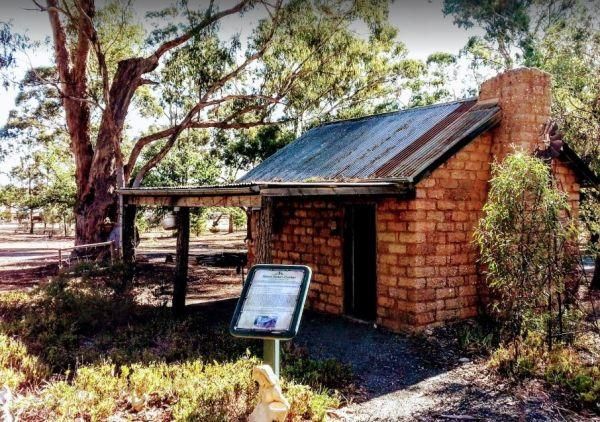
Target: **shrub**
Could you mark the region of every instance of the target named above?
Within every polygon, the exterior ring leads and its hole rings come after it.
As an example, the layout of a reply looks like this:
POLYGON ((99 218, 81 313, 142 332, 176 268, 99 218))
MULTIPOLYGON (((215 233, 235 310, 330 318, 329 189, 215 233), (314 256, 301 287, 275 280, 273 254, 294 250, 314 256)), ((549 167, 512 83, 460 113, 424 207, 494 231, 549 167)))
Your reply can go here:
MULTIPOLYGON (((97 365, 79 367, 71 382, 64 380, 53 381, 44 386, 36 395, 21 396, 13 406, 13 410, 25 418, 32 417, 48 420, 105 420, 115 414, 126 416, 162 413, 170 419, 179 420, 221 421, 244 420, 253 409, 256 401, 257 389, 251 378, 252 367, 260 363, 257 359, 246 357, 233 362, 205 364, 199 360, 173 364, 157 363, 147 365, 137 364, 118 367, 109 362, 97 365)), ((284 393, 291 403, 289 420, 324 420, 327 410, 339 406, 339 398, 326 392, 316 392, 307 386, 283 381, 284 393)))
POLYGON ((36 386, 46 377, 50 374, 47 366, 43 364, 35 357, 28 354, 27 349, 24 344, 3 334, 0 334, 0 379, 2 383, 12 389, 23 389, 36 386))
POLYGON ((283 375, 288 378, 298 383, 305 384, 317 389, 331 388, 336 389, 347 389, 351 387, 353 378, 353 373, 351 367, 334 359, 317 360, 309 358, 306 350, 299 347, 295 347, 293 342, 284 343, 282 359, 283 363, 283 375))
MULTIPOLYGON (((546 329, 546 337, 550 348, 554 338, 562 336, 566 330, 564 314, 573 298, 569 282, 573 277, 577 255, 577 233, 575 221, 571 218, 567 195, 556 188, 549 166, 541 160, 521 152, 516 152, 506 157, 501 164, 494 164, 488 199, 484 207, 484 215, 474 235, 481 252, 481 259, 491 291, 492 312, 503 324, 503 334, 505 339, 512 342, 523 340, 529 331, 535 331, 542 323, 546 329)), ((515 347, 517 359, 519 348, 515 347)))
MULTIPOLYGON (((105 420, 109 418, 153 420, 243 420, 253 408, 257 390, 251 377, 251 367, 259 362, 247 349, 258 351, 258 343, 232 338, 228 332, 227 322, 216 321, 213 315, 193 314, 183 321, 173 321, 169 309, 137 305, 133 297, 118 294, 105 279, 106 275, 86 270, 85 274, 65 274, 30 293, 0 294, 0 357, 0 379, 12 389, 21 392, 14 406, 14 412, 22 420, 105 420)), ((292 404, 291 420, 322 420, 328 408, 340 406, 339 396, 327 389, 335 382, 336 364, 329 362, 322 365, 315 361, 295 363, 301 357, 289 356, 289 367, 327 368, 325 378, 313 375, 305 380, 320 386, 316 389, 283 379, 284 389, 292 404)))
POLYGON ((490 364, 504 374, 520 377, 529 377, 533 376, 544 379, 551 384, 561 386, 573 395, 574 402, 600 411, 600 368, 596 365, 587 365, 582 362, 577 351, 570 346, 560 345, 549 351, 542 350, 539 346, 540 339, 526 341, 520 345, 521 349, 517 355, 513 347, 499 347, 493 354, 490 364))

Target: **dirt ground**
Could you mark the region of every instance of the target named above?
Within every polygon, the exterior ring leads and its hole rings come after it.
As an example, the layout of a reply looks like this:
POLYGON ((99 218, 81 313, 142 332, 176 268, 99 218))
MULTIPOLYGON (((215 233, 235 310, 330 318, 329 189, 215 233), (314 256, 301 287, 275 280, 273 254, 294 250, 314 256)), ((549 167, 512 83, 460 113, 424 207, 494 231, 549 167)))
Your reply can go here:
POLYGON ((484 360, 474 361, 458 354, 456 346, 437 330, 418 337, 390 333, 369 325, 325 315, 306 313, 298 337, 293 341, 306 349, 312 357, 321 359, 334 358, 351 365, 357 378, 357 383, 361 393, 350 405, 330 413, 330 421, 448 421, 456 420, 497 421, 600 421, 598 417, 586 414, 577 414, 560 406, 545 387, 536 381, 530 381, 519 384, 511 384, 490 372, 484 360))
MULTIPOLYGON (((18 289, 29 289, 57 274, 58 270, 58 249, 72 247, 74 242, 72 237, 50 236, 37 232, 32 235, 23 233, 15 223, 0 223, 0 292, 18 289)), ((202 254, 229 251, 245 251, 244 239, 246 232, 236 232, 231 234, 223 233, 208 233, 198 237, 192 236, 190 243, 190 255, 188 304, 237 297, 241 291, 242 277, 234 268, 211 268, 195 264, 195 256, 202 254)), ((157 231, 142 235, 137 251, 137 259, 139 263, 139 272, 136 285, 140 295, 144 301, 158 303, 167 302, 170 291, 174 264, 165 262, 167 255, 175 256, 175 240, 171 232, 157 231)))
MULTIPOLYGON (((295 344, 307 350, 310 357, 321 359, 334 358, 351 366, 356 377, 356 393, 350 398, 350 404, 330 414, 329 419, 335 421, 440 421, 467 420, 498 421, 554 421, 573 420, 600 421, 598 417, 576 414, 559 406, 543 386, 533 381, 518 385, 512 385, 488 372, 485 362, 472 361, 457 354, 455 346, 438 342, 433 332, 420 337, 393 334, 369 325, 341 318, 306 312, 295 344)), ((15 225, 2 224, 0 228, 0 292, 15 289, 29 289, 57 272, 57 248, 72 246, 74 239, 15 233, 15 225)), ((245 232, 232 234, 208 234, 192 240, 190 246, 189 288, 188 303, 211 302, 200 305, 214 307, 213 316, 228 321, 241 288, 243 276, 233 268, 212 268, 196 265, 192 256, 212 251, 243 250, 245 232)), ((138 250, 138 273, 136 284, 137 296, 145 303, 168 304, 174 264, 165 262, 168 254, 175 254, 175 239, 165 232, 144 236, 138 250)))

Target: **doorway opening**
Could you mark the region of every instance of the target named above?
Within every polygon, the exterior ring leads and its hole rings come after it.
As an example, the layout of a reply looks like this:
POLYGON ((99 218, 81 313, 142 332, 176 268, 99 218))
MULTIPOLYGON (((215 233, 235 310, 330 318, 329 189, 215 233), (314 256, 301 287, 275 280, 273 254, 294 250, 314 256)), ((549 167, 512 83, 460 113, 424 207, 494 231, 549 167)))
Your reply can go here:
POLYGON ((344 307, 346 315, 369 322, 375 320, 376 314, 376 220, 375 205, 348 205, 345 210, 344 239, 344 307))

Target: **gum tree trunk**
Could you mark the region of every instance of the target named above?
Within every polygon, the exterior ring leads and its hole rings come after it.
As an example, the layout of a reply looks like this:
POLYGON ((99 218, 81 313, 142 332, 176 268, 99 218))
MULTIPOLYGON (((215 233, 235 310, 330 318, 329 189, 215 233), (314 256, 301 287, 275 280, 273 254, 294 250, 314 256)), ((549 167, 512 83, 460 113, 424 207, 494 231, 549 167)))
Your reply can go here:
POLYGON ((256 247, 256 254, 255 259, 257 264, 268 264, 272 263, 271 239, 272 237, 273 207, 273 199, 270 197, 261 197, 261 209, 259 214, 258 229, 256 247))

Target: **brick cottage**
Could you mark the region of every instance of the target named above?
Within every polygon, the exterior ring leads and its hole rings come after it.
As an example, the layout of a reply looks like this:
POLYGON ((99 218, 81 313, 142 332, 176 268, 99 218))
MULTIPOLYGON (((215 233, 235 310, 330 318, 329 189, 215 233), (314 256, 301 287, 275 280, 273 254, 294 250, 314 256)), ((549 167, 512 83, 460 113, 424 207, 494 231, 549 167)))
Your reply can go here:
POLYGON ((180 206, 219 205, 243 205, 250 208, 248 249, 249 263, 266 262, 309 265, 313 271, 308 303, 314 310, 372 321, 393 331, 409 331, 475 316, 480 304, 478 287, 481 281, 477 251, 472 241, 473 230, 481 216, 487 193, 491 162, 502 159, 515 148, 539 152, 555 147, 551 165, 560 187, 568 194, 574 213, 578 210, 580 185, 588 183, 598 183, 598 179, 566 144, 548 146, 541 135, 542 129, 551 117, 551 77, 538 69, 516 69, 499 75, 483 84, 478 98, 329 123, 314 128, 264 161, 233 185, 164 190, 123 190, 126 204, 147 204, 180 206))

